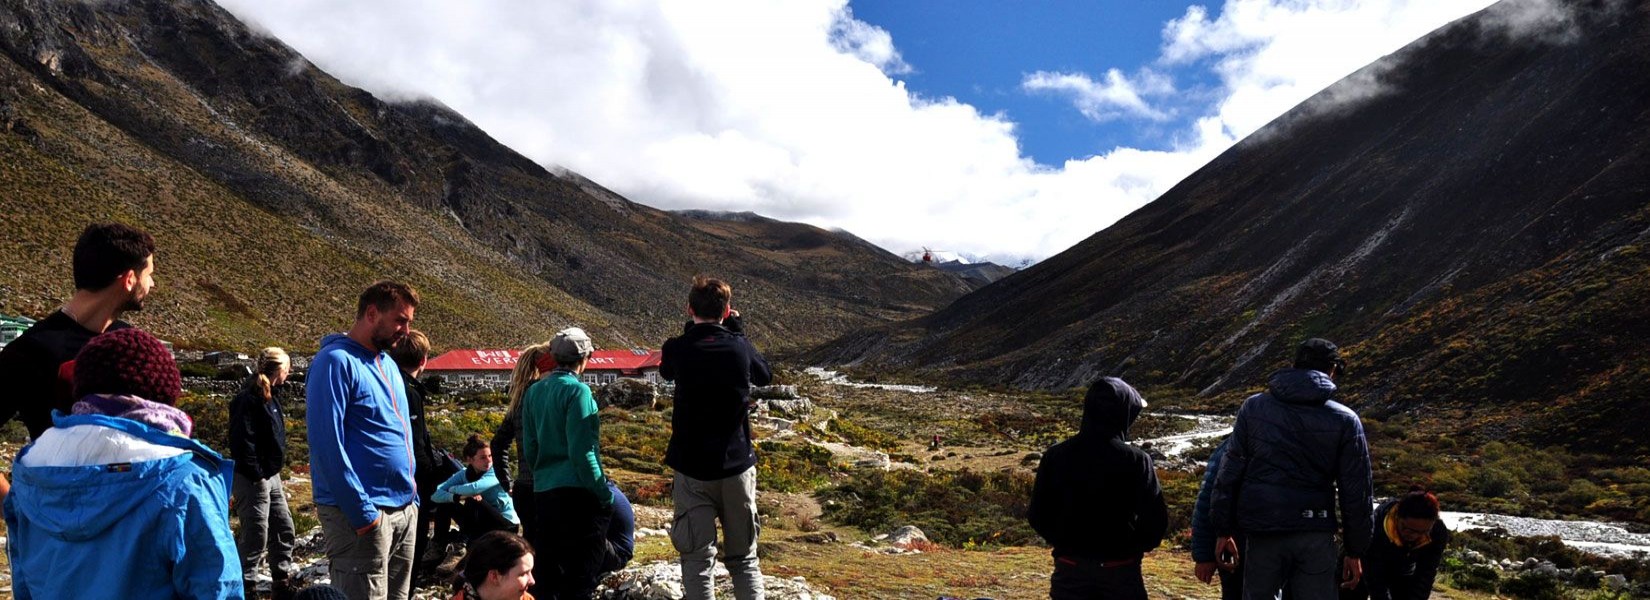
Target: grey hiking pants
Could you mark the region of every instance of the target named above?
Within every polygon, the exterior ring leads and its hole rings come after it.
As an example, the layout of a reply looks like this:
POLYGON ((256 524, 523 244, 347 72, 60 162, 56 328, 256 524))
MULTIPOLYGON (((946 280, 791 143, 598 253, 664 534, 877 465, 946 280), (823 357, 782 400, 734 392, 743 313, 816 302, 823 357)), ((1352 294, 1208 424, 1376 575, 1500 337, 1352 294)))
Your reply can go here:
POLYGON ((259 564, 267 560, 272 579, 279 580, 294 574, 292 559, 295 537, 294 527, 279 474, 260 481, 237 472, 232 482, 232 493, 234 500, 234 511, 239 519, 240 527, 236 541, 243 571, 243 577, 250 580, 259 564))
POLYGON ((1287 584, 1292 600, 1338 600, 1339 595, 1337 566, 1340 560, 1332 532, 1293 532, 1289 533, 1254 533, 1248 535, 1245 551, 1240 554, 1243 565, 1243 596, 1245 600, 1275 600, 1281 598, 1283 589, 1287 584))
POLYGON ((358 535, 338 508, 325 505, 316 506, 324 532, 332 586, 340 588, 350 600, 407 600, 410 596, 416 539, 414 535, 418 509, 414 503, 398 508, 379 507, 382 519, 378 525, 363 535, 358 535))
POLYGON ((732 579, 735 597, 739 600, 761 600, 764 596, 764 587, 757 554, 756 468, 752 467, 739 475, 712 481, 700 481, 675 472, 673 484, 674 524, 670 534, 673 545, 680 554, 685 600, 710 600, 714 598, 713 571, 716 552, 716 524, 719 520, 722 526, 724 563, 732 579))

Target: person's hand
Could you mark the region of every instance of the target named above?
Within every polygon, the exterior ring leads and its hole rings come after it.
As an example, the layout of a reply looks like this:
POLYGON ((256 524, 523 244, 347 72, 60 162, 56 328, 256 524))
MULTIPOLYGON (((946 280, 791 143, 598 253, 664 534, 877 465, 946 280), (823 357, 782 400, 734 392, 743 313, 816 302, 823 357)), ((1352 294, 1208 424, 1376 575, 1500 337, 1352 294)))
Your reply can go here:
POLYGON ((730 308, 728 315, 731 318, 736 318, 740 316, 740 314, 738 310, 730 308))
POLYGON ((1363 571, 1360 558, 1348 556, 1343 559, 1343 563, 1342 578, 1343 582, 1340 586, 1344 589, 1352 589, 1356 588, 1361 579, 1363 571))
POLYGON ((1211 561, 1209 562, 1197 562, 1195 565, 1195 575, 1198 580, 1205 584, 1210 584, 1212 581, 1217 569, 1217 564, 1211 561))
POLYGON ((474 495, 470 497, 471 502, 472 501, 479 502, 483 500, 483 498, 479 495, 474 495))
POLYGON ((1239 552, 1238 545, 1233 537, 1229 536, 1218 537, 1216 548, 1216 554, 1219 561, 1219 568, 1229 572, 1233 571, 1241 562, 1241 557, 1239 552))
POLYGON ((359 536, 363 536, 372 531, 381 523, 383 517, 380 515, 366 526, 359 528, 356 531, 359 536))

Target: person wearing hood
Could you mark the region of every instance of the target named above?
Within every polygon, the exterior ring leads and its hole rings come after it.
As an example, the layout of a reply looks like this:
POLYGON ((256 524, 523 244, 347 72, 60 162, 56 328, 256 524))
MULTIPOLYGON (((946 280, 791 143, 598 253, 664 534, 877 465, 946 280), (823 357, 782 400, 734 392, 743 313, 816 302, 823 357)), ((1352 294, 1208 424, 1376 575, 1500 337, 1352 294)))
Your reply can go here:
POLYGON ((1375 533, 1365 560, 1365 589, 1351 596, 1358 598, 1366 597, 1372 600, 1428 600, 1445 550, 1452 534, 1440 517, 1440 504, 1435 495, 1417 486, 1404 495, 1381 504, 1374 512, 1375 533))
POLYGON ((1352 589, 1362 576, 1362 559, 1371 542, 1373 497, 1369 452, 1360 420, 1353 411, 1332 399, 1337 389, 1332 379, 1345 370, 1337 347, 1327 340, 1312 338, 1299 345, 1292 368, 1279 370, 1270 377, 1268 390, 1248 398, 1239 409, 1210 500, 1209 524, 1217 539, 1216 552, 1242 563, 1245 599, 1277 598, 1285 586, 1299 600, 1329 600, 1337 597, 1335 561, 1337 554, 1344 554, 1340 570, 1341 587, 1352 589), (1337 553, 1334 536, 1340 528, 1344 547, 1337 553), (1241 549, 1233 537, 1239 531, 1248 537, 1241 549), (1342 526, 1337 524, 1337 498, 1342 526))
POLYGON ((1160 544, 1167 530, 1167 509, 1150 455, 1127 443, 1127 432, 1147 404, 1137 391, 1121 379, 1106 376, 1092 385, 1085 396, 1083 420, 1078 434, 1049 448, 1038 467, 1028 513, 1030 526, 1053 547, 1054 568, 1050 594, 1053 599, 1080 598, 1107 598, 1146 599, 1140 559, 1160 544))
POLYGON ((181 377, 173 357, 157 338, 139 329, 121 329, 91 339, 77 356, 72 388, 79 398, 68 415, 56 412, 51 426, 20 452, 13 469, 14 487, 3 503, 15 598, 138 599, 243 599, 241 565, 227 517, 232 462, 191 438, 193 420, 173 404, 181 393, 181 377))
POLYGON ((380 280, 359 295, 356 322, 348 333, 325 336, 306 377, 306 420, 314 499, 325 537, 331 580, 352 600, 406 600, 411 590, 418 506, 412 426, 402 373, 387 351, 409 333, 419 299, 415 289, 400 283, 380 280))

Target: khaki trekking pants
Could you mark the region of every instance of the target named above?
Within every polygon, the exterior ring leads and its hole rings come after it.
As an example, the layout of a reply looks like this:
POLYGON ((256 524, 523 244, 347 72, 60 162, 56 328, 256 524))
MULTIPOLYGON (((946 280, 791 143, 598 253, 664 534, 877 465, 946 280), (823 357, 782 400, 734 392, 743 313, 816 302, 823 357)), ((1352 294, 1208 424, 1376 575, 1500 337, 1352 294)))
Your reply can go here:
POLYGON ((379 508, 382 518, 379 525, 364 535, 358 535, 338 508, 325 505, 316 505, 323 528, 332 584, 342 590, 350 600, 408 600, 411 589, 415 542, 414 533, 418 510, 414 503, 400 508, 379 508))
POLYGON ((739 475, 712 481, 700 481, 675 472, 673 484, 674 524, 670 534, 673 545, 680 554, 685 600, 710 600, 714 598, 712 574, 716 552, 717 521, 722 525, 724 563, 731 576, 737 600, 761 600, 764 596, 764 588, 756 551, 759 530, 756 505, 756 469, 752 467, 739 475))

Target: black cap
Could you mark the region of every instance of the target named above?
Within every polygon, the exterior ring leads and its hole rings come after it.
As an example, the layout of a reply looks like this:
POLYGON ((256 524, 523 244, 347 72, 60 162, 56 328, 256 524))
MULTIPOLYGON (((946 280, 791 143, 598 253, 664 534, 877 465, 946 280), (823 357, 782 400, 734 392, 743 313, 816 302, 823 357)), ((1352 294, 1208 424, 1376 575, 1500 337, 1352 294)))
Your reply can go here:
POLYGON ((1328 340, 1320 338, 1312 338, 1304 341, 1298 346, 1293 365, 1297 368, 1313 369, 1327 373, 1332 368, 1341 367, 1343 363, 1337 346, 1328 340))

